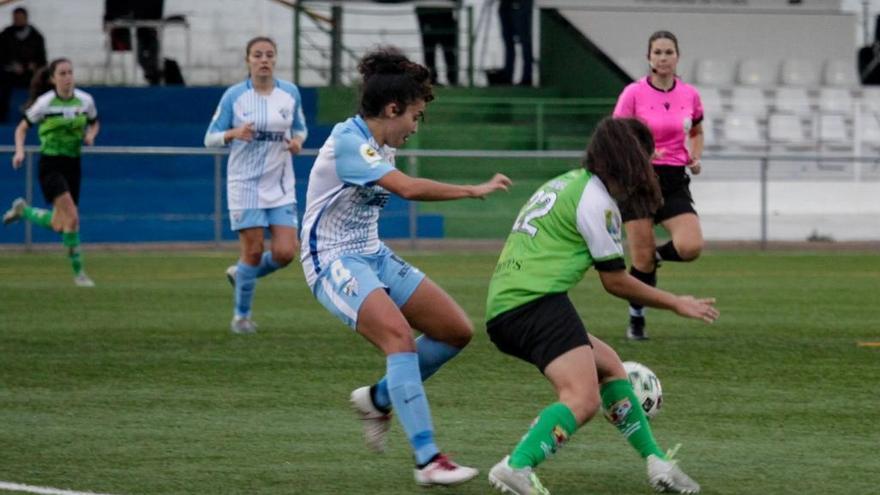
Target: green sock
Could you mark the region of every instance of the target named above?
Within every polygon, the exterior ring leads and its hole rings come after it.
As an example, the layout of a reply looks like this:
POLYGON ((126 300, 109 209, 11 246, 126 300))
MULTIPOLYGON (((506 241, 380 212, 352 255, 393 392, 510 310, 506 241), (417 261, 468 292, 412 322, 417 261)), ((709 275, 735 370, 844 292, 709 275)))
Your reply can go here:
POLYGON ((557 402, 545 408, 534 421, 529 430, 523 437, 510 456, 509 465, 514 468, 535 467, 557 451, 562 445, 576 430, 578 426, 574 415, 570 409, 564 404, 557 402))
POLYGON ((30 221, 34 224, 46 228, 51 228, 52 210, 48 210, 29 206, 25 206, 22 216, 30 221))
POLYGON ((79 275, 82 270, 82 256, 79 248, 80 244, 79 232, 63 232, 62 237, 63 244, 68 250, 68 255, 75 275, 79 275))
POLYGON ((633 448, 645 459, 652 453, 662 459, 667 458, 657 444, 648 421, 647 417, 641 407, 630 382, 626 379, 620 379, 603 384, 600 389, 604 409, 606 417, 624 436, 633 448))

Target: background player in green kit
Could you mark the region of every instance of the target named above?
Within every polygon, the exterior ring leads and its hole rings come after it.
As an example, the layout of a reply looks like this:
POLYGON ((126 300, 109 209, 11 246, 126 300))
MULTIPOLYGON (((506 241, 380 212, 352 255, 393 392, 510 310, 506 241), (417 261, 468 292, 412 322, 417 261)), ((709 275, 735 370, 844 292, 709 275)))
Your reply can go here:
POLYGON ((615 350, 594 336, 589 336, 566 292, 579 282, 589 267, 594 266, 605 289, 611 294, 649 306, 671 310, 682 316, 712 322, 719 316, 712 300, 675 295, 646 285, 627 273, 621 242, 621 220, 617 202, 637 211, 654 211, 661 200, 659 186, 649 164, 654 144, 649 130, 636 119, 605 119, 598 124, 587 150, 584 167, 566 173, 544 184, 521 210, 504 247, 489 286, 487 306, 487 331, 499 350, 534 364, 554 386, 559 400, 543 409, 511 454, 494 466, 488 475, 491 484, 502 491, 519 495, 549 494, 532 470, 563 444, 582 425, 591 419, 602 405, 608 418, 647 462, 648 482, 657 490, 685 493, 699 493, 700 486, 686 475, 659 448, 615 350))
POLYGON ((81 176, 80 156, 82 144, 92 145, 100 128, 93 98, 89 94, 74 87, 73 66, 68 59, 60 58, 53 61, 36 75, 30 89, 30 97, 24 117, 15 130, 15 153, 12 160, 13 168, 18 169, 25 159, 24 144, 27 131, 32 125, 38 125, 40 144, 39 181, 45 201, 53 206, 52 211, 29 206, 22 197, 14 200, 10 208, 3 216, 3 223, 8 224, 24 218, 39 226, 60 232, 73 268, 75 285, 82 287, 91 287, 95 284, 84 272, 80 248, 78 206, 81 176))

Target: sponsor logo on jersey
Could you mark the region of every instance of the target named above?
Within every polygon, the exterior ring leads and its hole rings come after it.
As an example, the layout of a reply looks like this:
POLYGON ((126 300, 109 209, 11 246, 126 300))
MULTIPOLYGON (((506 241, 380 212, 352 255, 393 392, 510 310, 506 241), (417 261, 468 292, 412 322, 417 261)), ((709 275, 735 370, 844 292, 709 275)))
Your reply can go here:
POLYGON ((257 141, 280 142, 284 140, 285 132, 261 131, 255 131, 253 136, 253 140, 257 141))
POLYGON ((360 147, 359 150, 361 157, 372 167, 377 166, 382 159, 381 155, 371 146, 367 143, 363 143, 360 147))
POLYGON ((352 197, 352 201, 356 204, 368 206, 373 206, 381 208, 385 206, 389 200, 390 194, 381 188, 358 188, 356 194, 352 197))

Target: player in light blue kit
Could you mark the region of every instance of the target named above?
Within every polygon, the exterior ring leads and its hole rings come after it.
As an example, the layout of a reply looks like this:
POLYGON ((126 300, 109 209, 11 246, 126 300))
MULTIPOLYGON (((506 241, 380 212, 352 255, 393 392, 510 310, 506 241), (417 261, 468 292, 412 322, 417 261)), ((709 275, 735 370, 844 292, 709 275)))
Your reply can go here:
POLYGON ((512 184, 508 178, 500 174, 480 185, 455 185, 407 176, 394 167, 395 148, 404 144, 408 137, 416 132, 427 103, 433 100, 429 70, 388 47, 365 55, 358 68, 363 78, 359 115, 337 124, 321 149, 310 175, 303 226, 301 259, 308 284, 321 304, 377 347, 387 356, 387 374, 375 386, 357 388, 351 395, 352 405, 363 421, 368 447, 382 452, 393 406, 414 452, 416 482, 421 485, 453 485, 473 479, 478 470, 456 464, 442 454, 435 443, 431 415, 422 382, 453 357, 471 340, 473 329, 468 317, 449 295, 417 269, 397 256, 378 239, 378 217, 391 192, 409 200, 450 200, 464 198, 483 198, 512 184), (413 327, 424 334, 414 341, 413 327))
POLYGON ((247 43, 246 57, 250 78, 227 89, 220 102, 205 136, 205 146, 210 147, 231 146, 227 169, 227 196, 232 230, 239 232, 240 258, 237 264, 229 267, 226 273, 234 288, 235 300, 234 316, 230 326, 232 332, 246 334, 256 332, 256 325, 251 318, 251 307, 257 278, 265 276, 289 264, 298 250, 296 204, 292 155, 300 152, 307 133, 300 92, 293 83, 273 78, 276 59, 276 45, 269 37, 255 37, 247 43), (264 230, 268 227, 271 233, 271 250, 263 252, 264 230))

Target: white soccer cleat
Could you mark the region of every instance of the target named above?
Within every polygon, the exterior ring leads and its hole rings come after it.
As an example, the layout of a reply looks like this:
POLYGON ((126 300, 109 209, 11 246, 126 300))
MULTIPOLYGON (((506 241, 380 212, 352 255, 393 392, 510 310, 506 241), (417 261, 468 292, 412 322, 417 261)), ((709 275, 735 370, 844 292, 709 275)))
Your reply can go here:
POLYGON ((479 472, 477 469, 456 464, 444 454, 438 454, 431 463, 420 469, 415 469, 414 474, 416 482, 421 486, 427 487, 434 486, 449 486, 461 484, 474 478, 479 472))
POLYGON ((386 447, 386 438, 391 426, 391 413, 386 413, 378 409, 374 404, 371 397, 369 385, 354 390, 350 396, 350 402, 352 407, 358 416, 363 422, 364 435, 365 441, 369 449, 379 453, 384 452, 386 447))
POLYGON ((76 286, 81 287, 86 287, 88 288, 95 287, 94 281, 83 271, 82 271, 74 277, 74 282, 76 286))
POLYGON ((677 462, 673 460, 664 460, 652 454, 648 456, 647 463, 648 483, 658 492, 665 492, 689 494, 696 494, 700 492, 700 485, 688 476, 677 466, 677 462))
POLYGON ((506 456, 492 468, 489 473, 488 478, 491 485, 502 493, 516 495, 550 495, 550 491, 543 487, 537 476, 531 468, 527 468, 515 469, 509 466, 509 456, 506 456))
POLYGON ((225 272, 227 279, 233 288, 235 288, 236 283, 237 265, 232 265, 227 268, 225 272))
POLYGON ((256 333, 257 326, 251 319, 247 317, 235 316, 232 320, 230 324, 230 329, 232 333, 239 334, 252 334, 256 333))
POLYGON ((13 200, 10 208, 3 214, 2 221, 4 225, 7 225, 13 223, 21 219, 23 215, 24 209, 27 205, 26 201, 20 197, 13 200))

